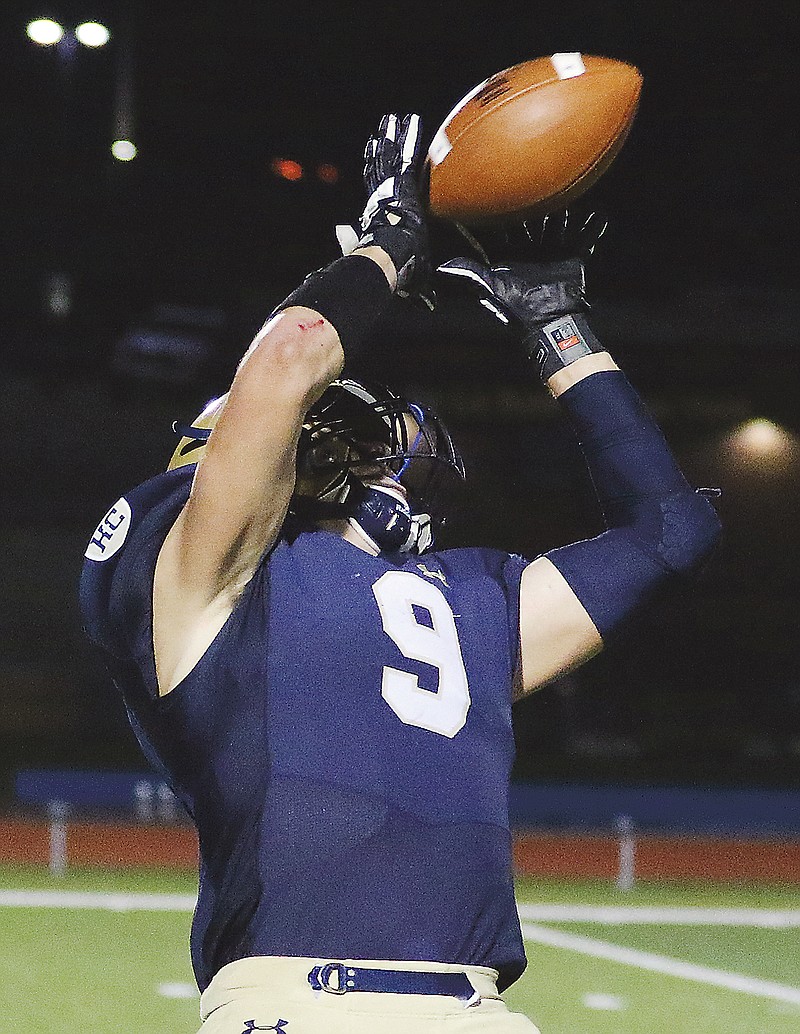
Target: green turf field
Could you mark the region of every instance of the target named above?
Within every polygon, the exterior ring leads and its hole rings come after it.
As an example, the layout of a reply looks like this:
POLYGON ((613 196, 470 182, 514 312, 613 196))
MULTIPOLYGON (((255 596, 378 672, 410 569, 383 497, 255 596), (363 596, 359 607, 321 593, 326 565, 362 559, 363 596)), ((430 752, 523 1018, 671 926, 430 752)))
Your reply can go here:
MULTIPOLYGON (((506 994, 510 1005, 535 1019, 545 1034, 787 1034, 800 1032, 800 888, 679 885, 640 885, 625 894, 606 884, 520 881, 518 894, 529 956, 528 973, 506 994), (633 911, 618 912, 575 910, 575 906, 620 906, 633 911)), ((188 961, 189 900, 193 892, 192 876, 157 872, 111 873, 86 870, 55 879, 42 869, 0 868, 0 1034, 190 1034, 197 1029, 197 1001, 188 961), (108 895, 156 895, 145 900, 115 897, 110 911, 108 895), (20 898, 18 891, 37 892, 37 896, 20 898)))

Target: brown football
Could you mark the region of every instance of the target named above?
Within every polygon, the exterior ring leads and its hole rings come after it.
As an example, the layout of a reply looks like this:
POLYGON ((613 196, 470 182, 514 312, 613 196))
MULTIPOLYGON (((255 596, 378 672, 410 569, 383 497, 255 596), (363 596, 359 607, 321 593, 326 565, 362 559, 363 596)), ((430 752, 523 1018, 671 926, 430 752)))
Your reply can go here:
POLYGON ((641 72, 631 65, 611 58, 574 53, 560 53, 518 64, 494 75, 468 93, 450 113, 432 139, 427 162, 430 208, 434 215, 469 225, 509 221, 561 207, 585 192, 609 167, 623 144, 636 112, 642 84, 641 72))

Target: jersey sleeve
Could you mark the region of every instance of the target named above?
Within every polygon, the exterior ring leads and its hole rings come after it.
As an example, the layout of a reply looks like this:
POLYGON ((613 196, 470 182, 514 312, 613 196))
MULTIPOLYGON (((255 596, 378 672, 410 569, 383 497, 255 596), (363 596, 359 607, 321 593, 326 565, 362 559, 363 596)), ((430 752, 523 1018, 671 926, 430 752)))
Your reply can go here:
POLYGON ((507 604, 509 643, 511 647, 513 669, 517 669, 520 663, 521 646, 520 641, 520 594, 522 574, 531 561, 519 554, 500 554, 500 560, 499 579, 505 593, 507 604))
POLYGON ((148 688, 155 692, 155 675, 152 644, 152 592, 155 567, 159 552, 168 532, 187 500, 195 467, 191 466, 164 473, 139 486, 118 500, 102 518, 87 546, 79 590, 81 614, 85 631, 90 640, 118 661, 125 663, 133 662, 143 675, 148 688))

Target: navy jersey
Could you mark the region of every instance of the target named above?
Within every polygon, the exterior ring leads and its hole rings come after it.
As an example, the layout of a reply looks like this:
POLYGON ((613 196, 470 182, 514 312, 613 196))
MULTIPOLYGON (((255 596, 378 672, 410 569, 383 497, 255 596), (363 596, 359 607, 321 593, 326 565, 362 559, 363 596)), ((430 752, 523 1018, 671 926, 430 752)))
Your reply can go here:
POLYGON ((333 533, 313 528, 286 528, 245 589, 228 620, 191 673, 166 697, 157 694, 152 642, 152 580, 159 547, 187 497, 193 468, 181 468, 148 481, 112 507, 90 542, 81 585, 82 610, 88 635, 102 648, 144 751, 173 787, 197 825, 201 857, 199 899, 192 930, 192 959, 201 990, 222 965, 244 956, 263 955, 419 960, 493 966, 503 988, 519 976, 525 964, 512 884, 506 789, 514 750, 511 723, 512 682, 518 658, 518 586, 526 560, 491 549, 460 549, 427 554, 371 556, 333 533))

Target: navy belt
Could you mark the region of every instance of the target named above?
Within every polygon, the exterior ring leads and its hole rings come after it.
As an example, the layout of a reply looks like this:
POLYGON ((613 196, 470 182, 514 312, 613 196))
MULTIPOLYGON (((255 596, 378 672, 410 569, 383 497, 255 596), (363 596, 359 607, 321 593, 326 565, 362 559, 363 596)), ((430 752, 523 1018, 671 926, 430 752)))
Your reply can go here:
POLYGON ((339 995, 352 992, 415 994, 451 996, 461 1001, 468 1001, 477 994, 465 973, 448 973, 360 968, 337 962, 331 962, 322 965, 314 966, 308 975, 308 982, 314 991, 320 990, 339 995))

